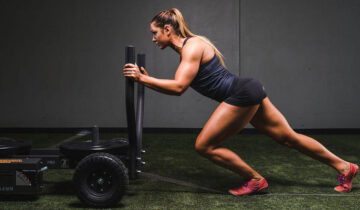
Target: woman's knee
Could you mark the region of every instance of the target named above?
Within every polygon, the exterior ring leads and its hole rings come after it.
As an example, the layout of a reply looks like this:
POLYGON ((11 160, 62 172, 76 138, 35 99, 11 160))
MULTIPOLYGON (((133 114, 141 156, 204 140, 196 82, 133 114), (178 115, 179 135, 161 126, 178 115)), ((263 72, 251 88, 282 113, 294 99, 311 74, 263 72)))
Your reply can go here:
POLYGON ((202 143, 202 141, 197 140, 195 144, 195 148, 196 152, 205 157, 207 157, 211 156, 211 152, 212 148, 211 150, 212 147, 206 144, 202 143))
POLYGON ((291 131, 291 132, 282 133, 275 136, 274 139, 279 143, 290 148, 292 148, 296 147, 297 144, 298 146, 298 135, 295 131, 291 131))

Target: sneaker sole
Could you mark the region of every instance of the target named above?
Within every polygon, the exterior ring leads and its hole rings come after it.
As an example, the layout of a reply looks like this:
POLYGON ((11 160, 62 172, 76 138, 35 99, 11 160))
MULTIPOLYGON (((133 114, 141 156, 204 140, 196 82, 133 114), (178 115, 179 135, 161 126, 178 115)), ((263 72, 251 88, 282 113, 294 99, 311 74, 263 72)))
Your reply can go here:
POLYGON ((234 196, 246 196, 250 195, 255 194, 268 188, 268 184, 265 186, 264 186, 258 190, 248 194, 240 194, 238 195, 234 193, 230 190, 228 190, 228 193, 234 196))

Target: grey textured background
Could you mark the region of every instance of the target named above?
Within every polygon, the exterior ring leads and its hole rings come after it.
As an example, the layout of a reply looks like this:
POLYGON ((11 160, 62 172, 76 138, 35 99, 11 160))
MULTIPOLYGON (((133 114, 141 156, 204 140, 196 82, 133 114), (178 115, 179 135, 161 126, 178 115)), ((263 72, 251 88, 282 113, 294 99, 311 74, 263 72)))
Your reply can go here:
MULTIPOLYGON (((137 46, 137 52, 147 53, 147 70, 152 76, 160 78, 173 78, 180 57, 170 49, 160 50, 152 43, 149 22, 154 15, 161 10, 176 7, 182 12, 192 32, 206 36, 212 40, 224 55, 229 70, 233 73, 257 78, 263 83, 271 100, 286 117, 294 128, 360 128, 360 122, 356 119, 360 115, 358 93, 360 86, 358 82, 360 62, 360 0, 240 0, 186 0, 125 0, 119 1, 71 0, 25 0, 9 1, 1 0, 0 5, 0 127, 86 127, 95 124, 102 127, 126 127, 124 92, 125 80, 122 76, 121 68, 124 63, 124 48, 128 43, 137 46)), ((217 106, 217 102, 201 96, 190 88, 182 97, 163 95, 146 88, 145 118, 144 126, 166 128, 201 128, 217 106)))
POLYGON ((243 0, 241 6, 241 75, 253 76, 263 82, 270 99, 286 117, 291 125, 296 128, 360 128, 359 115, 360 101, 358 97, 360 89, 359 79, 360 75, 360 1, 354 0, 269 0, 243 0))

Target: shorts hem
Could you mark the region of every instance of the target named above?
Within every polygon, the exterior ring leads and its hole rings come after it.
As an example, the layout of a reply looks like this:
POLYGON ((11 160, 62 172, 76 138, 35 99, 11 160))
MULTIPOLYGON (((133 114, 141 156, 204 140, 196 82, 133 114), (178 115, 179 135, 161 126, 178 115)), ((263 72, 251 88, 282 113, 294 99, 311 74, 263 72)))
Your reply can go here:
POLYGON ((239 104, 238 99, 234 98, 227 98, 224 102, 231 105, 236 106, 244 107, 251 106, 259 104, 261 104, 263 100, 264 99, 268 96, 265 94, 262 98, 255 102, 240 103, 239 104))

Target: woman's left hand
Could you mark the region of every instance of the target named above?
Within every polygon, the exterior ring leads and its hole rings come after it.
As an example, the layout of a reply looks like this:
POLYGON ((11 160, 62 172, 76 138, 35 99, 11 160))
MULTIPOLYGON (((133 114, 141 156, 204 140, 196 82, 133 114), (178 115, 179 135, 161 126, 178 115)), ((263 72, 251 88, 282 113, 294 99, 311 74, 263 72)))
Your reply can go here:
POLYGON ((128 78, 130 78, 137 82, 140 80, 141 72, 140 74, 139 67, 138 68, 137 64, 127 63, 129 64, 125 64, 123 68, 123 75, 128 78))

